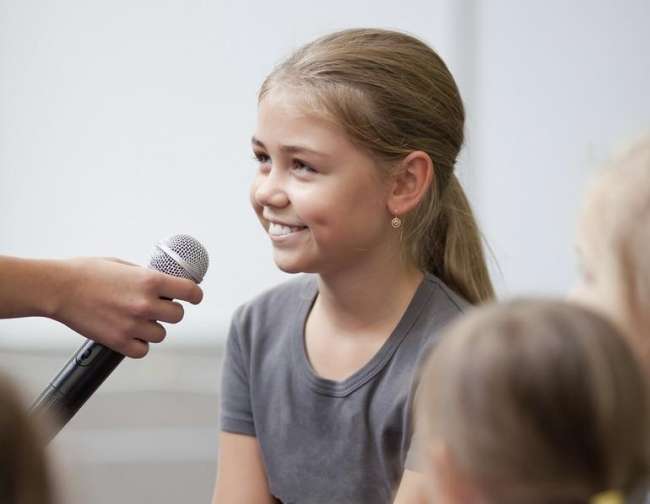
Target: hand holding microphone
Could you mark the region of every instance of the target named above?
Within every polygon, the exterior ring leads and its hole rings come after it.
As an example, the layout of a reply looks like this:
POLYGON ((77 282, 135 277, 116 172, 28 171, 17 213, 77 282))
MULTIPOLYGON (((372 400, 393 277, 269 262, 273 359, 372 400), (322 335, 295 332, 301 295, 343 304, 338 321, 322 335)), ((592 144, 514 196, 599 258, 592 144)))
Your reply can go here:
POLYGON ((182 306, 171 298, 185 299, 199 303, 203 293, 194 282, 200 283, 208 268, 209 261, 207 251, 197 240, 187 235, 175 235, 157 244, 148 266, 151 271, 142 271, 142 278, 133 278, 133 271, 119 270, 118 266, 126 268, 138 268, 132 265, 107 261, 105 273, 98 274, 97 265, 93 264, 91 280, 84 285, 79 285, 69 294, 76 297, 68 300, 76 307, 71 317, 64 304, 54 310, 57 319, 87 335, 92 335, 126 352, 121 354, 96 341, 88 340, 81 346, 36 400, 31 409, 33 416, 52 409, 58 422, 48 434, 50 440, 68 422, 122 360, 127 352, 136 357, 143 357, 147 352, 149 342, 163 341, 165 329, 151 317, 161 316, 158 320, 177 322, 183 317, 182 306), (117 294, 114 303, 98 302, 97 293, 93 291, 93 281, 104 287, 111 285, 110 276, 117 294), (90 311, 86 316, 79 316, 78 306, 86 303, 90 311), (111 324, 116 324, 117 337, 111 334, 111 324), (129 285, 133 286, 133 292, 125 295, 124 291, 129 285), (133 284, 124 284, 120 282, 129 281, 133 284))
POLYGON ((187 301, 198 305, 204 294, 194 281, 172 276, 115 259, 93 258, 79 258, 63 262, 62 267, 68 269, 52 302, 50 317, 63 323, 78 333, 128 357, 139 358, 147 354, 149 343, 159 343, 165 338, 165 328, 158 322, 177 323, 184 317, 183 305, 171 299, 187 301))

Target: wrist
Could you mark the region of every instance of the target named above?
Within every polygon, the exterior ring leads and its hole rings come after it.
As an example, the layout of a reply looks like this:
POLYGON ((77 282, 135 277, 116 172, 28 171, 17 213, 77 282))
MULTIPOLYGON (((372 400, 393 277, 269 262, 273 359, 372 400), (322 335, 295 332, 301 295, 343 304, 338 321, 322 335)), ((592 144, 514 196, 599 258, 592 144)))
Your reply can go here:
POLYGON ((54 319, 59 320, 64 308, 66 301, 70 295, 70 288, 74 281, 73 277, 75 271, 70 260, 42 260, 40 265, 42 269, 42 285, 41 294, 38 298, 38 303, 36 307, 38 315, 54 319))

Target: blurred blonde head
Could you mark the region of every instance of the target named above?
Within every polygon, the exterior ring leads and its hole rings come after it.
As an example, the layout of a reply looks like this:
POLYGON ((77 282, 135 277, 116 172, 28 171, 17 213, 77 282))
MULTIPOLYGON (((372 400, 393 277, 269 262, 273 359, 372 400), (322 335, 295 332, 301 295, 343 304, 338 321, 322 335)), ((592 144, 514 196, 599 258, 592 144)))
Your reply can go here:
POLYGON ((603 311, 621 327, 636 351, 641 355, 647 366, 650 366, 650 134, 641 139, 612 159, 594 182, 586 196, 577 234, 577 246, 582 268, 582 278, 579 286, 574 292, 575 298, 603 311))
POLYGON ((645 481, 650 465, 648 450, 650 415, 645 380, 634 355, 613 324, 597 314, 577 305, 548 301, 518 301, 480 308, 451 326, 425 365, 417 406, 418 421, 426 440, 426 456, 439 502, 525 503, 588 503, 595 494, 609 490, 631 493, 645 481))
POLYGON ((0 503, 5 504, 53 504, 55 500, 43 442, 41 432, 33 420, 28 414, 16 388, 6 376, 0 374, 0 503))

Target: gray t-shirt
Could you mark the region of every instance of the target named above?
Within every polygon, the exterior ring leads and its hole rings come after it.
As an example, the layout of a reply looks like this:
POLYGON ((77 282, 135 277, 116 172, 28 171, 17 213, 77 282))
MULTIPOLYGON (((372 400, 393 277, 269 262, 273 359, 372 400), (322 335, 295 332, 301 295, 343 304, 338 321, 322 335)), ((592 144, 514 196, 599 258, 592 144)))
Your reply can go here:
MULTIPOLYGON (((414 396, 416 371, 430 344, 436 340, 442 327, 466 307, 467 303, 432 275, 426 275, 397 326, 386 342, 367 364, 343 381, 326 380, 315 374, 306 355, 304 339, 305 322, 318 292, 317 278, 312 275, 302 275, 261 295, 235 312, 229 333, 222 380, 221 429, 226 432, 256 436, 260 445, 271 493, 285 504, 390 503, 405 467, 412 434, 411 404, 414 396)), ((246 475, 242 473, 242 484, 246 484, 246 475)))

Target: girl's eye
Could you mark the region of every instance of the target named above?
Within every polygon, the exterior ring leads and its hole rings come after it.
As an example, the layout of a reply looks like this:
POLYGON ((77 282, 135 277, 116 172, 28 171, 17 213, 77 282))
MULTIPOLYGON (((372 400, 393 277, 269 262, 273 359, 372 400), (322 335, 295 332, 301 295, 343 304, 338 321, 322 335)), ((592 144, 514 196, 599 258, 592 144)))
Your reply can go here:
POLYGON ((595 279, 593 274, 589 271, 585 270, 583 270, 582 275, 583 280, 586 285, 592 285, 595 283, 595 279))
POLYGON ((595 282, 594 273, 592 269, 588 266, 583 250, 580 246, 576 246, 576 262, 578 272, 581 279, 584 285, 591 285, 595 282))
POLYGON ((585 266, 583 262, 579 261, 578 266, 578 270, 584 284, 587 285, 592 285, 595 281, 593 273, 587 268, 585 266))
POLYGON ((265 164, 270 162, 270 157, 266 154, 262 152, 254 152, 254 159, 260 163, 261 164, 265 164))
POLYGON ((317 173, 317 170, 313 169, 310 165, 305 164, 305 163, 298 159, 293 160, 293 169, 300 172, 311 173, 317 173))

